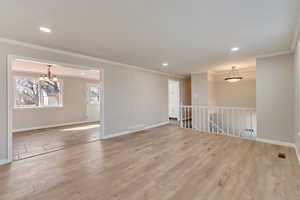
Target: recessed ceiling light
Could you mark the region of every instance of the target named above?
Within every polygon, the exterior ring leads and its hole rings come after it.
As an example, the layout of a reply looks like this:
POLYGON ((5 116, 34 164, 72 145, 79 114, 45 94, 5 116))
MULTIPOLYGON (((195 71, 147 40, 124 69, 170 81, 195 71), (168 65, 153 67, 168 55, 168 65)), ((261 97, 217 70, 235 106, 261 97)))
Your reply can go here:
POLYGON ((51 31, 51 29, 46 27, 40 27, 40 31, 47 33, 50 33, 51 31))
POLYGON ((168 63, 166 62, 162 63, 162 65, 166 67, 167 65, 168 67, 168 63))
POLYGON ((240 48, 238 47, 233 47, 231 50, 232 52, 239 51, 240 48))

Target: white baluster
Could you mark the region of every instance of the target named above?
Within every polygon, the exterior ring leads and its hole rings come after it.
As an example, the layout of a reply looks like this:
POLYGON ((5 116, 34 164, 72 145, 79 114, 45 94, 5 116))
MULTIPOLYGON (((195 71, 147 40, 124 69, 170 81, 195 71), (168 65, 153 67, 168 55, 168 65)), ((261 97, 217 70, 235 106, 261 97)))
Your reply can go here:
POLYGON ((231 134, 234 135, 234 122, 233 113, 233 109, 231 109, 231 134))
POLYGON ((224 125, 224 109, 222 109, 221 112, 222 119, 221 122, 221 128, 222 130, 221 131, 223 135, 224 125))
MULTIPOLYGON (((249 113, 250 117, 250 129, 253 130, 254 130, 252 122, 252 111, 248 111, 251 113, 249 113)), ((250 132, 253 134, 255 132, 250 132)))
POLYGON ((186 123, 187 113, 186 115, 187 110, 186 112, 186 106, 184 106, 184 128, 187 128, 186 123))
POLYGON ((209 134, 210 133, 209 128, 209 109, 207 106, 205 114, 206 115, 205 118, 205 122, 206 130, 209 134))
POLYGON ((182 102, 180 105, 180 127, 183 128, 183 122, 182 119, 183 121, 182 108, 182 102))
POLYGON ((188 123, 188 128, 190 128, 190 124, 192 124, 190 122, 191 118, 190 111, 190 107, 188 107, 188 120, 189 118, 188 123))
POLYGON ((200 108, 201 107, 197 106, 197 119, 198 117, 197 122, 197 130, 200 131, 200 108))
POLYGON ((200 118, 199 122, 200 128, 199 126, 201 132, 202 130, 202 109, 203 108, 199 107, 199 112, 200 118))
POLYGON ((215 117, 217 118, 216 122, 217 130, 217 134, 219 134, 219 110, 217 107, 216 112, 217 116, 215 117))

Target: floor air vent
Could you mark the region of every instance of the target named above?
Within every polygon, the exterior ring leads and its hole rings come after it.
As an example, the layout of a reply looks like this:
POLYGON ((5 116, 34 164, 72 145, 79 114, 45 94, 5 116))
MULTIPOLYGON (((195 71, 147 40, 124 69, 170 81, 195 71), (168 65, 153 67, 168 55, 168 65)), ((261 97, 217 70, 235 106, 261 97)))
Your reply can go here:
POLYGON ((282 159, 285 159, 286 157, 285 153, 278 153, 278 157, 282 159))

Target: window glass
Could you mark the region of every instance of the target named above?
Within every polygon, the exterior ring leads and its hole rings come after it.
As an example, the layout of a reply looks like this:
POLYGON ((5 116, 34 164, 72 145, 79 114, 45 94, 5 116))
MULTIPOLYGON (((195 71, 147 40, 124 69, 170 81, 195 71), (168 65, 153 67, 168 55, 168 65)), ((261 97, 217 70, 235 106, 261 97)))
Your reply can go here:
POLYGON ((39 89, 37 80, 33 78, 16 78, 16 82, 15 99, 15 103, 16 107, 34 107, 39 105, 39 101, 38 92, 39 89))
POLYGON ((15 90, 15 107, 21 108, 24 107, 40 107, 57 106, 61 106, 62 104, 62 99, 61 84, 60 82, 46 81, 39 81, 39 79, 35 78, 21 77, 17 77, 16 80, 15 85, 16 83, 15 90))
POLYGON ((88 87, 88 103, 91 104, 99 104, 100 102, 100 88, 95 86, 92 86, 88 87))
POLYGON ((60 84, 59 82, 47 81, 40 81, 40 106, 58 106, 61 104, 60 99, 60 84))

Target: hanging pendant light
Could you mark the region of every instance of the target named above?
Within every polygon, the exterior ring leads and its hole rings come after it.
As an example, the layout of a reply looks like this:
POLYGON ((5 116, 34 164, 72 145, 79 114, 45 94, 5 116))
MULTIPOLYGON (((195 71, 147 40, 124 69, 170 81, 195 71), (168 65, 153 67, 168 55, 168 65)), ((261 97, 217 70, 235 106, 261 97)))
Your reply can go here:
POLYGON ((58 82, 58 80, 57 76, 51 73, 51 67, 53 66, 49 65, 46 67, 48 67, 48 71, 47 74, 44 74, 40 75, 40 76, 39 80, 42 81, 49 81, 58 82))
POLYGON ((225 81, 232 83, 237 82, 243 79, 244 78, 240 76, 239 71, 235 68, 237 67, 233 66, 227 77, 226 76, 225 81))

